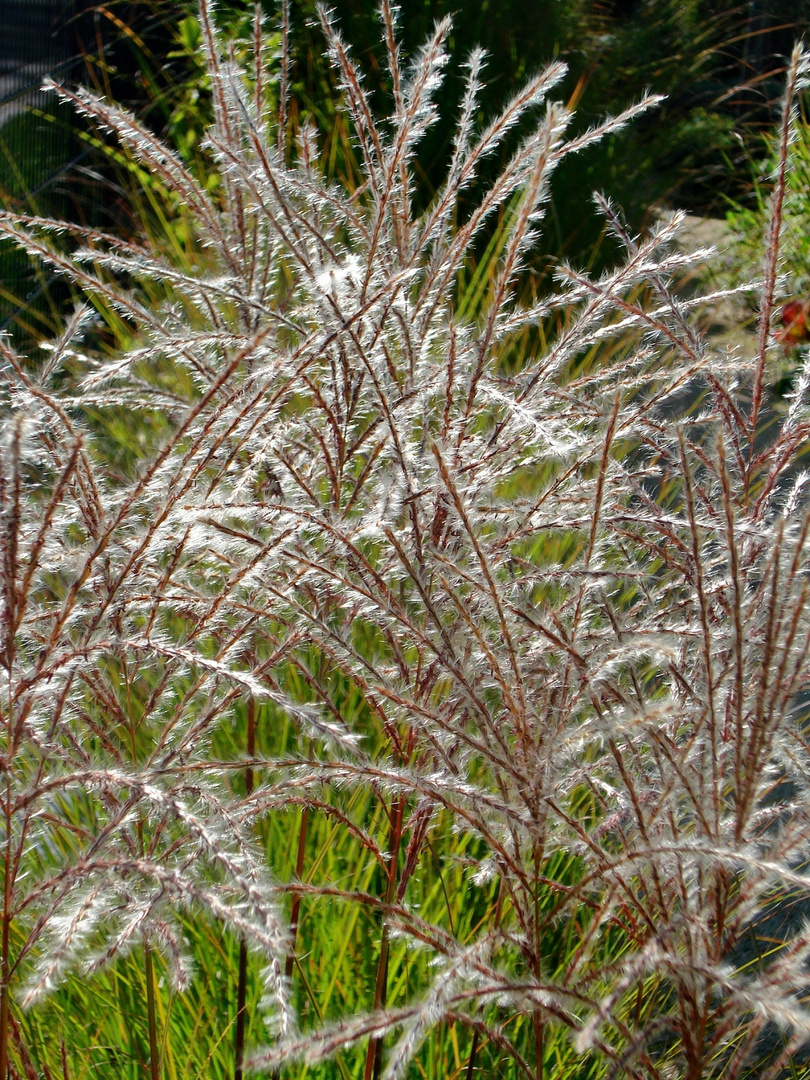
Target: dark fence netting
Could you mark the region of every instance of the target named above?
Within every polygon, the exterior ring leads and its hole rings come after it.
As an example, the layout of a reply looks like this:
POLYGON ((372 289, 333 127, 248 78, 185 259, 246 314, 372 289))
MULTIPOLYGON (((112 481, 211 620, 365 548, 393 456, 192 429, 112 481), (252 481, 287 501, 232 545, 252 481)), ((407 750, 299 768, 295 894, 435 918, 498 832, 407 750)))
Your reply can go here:
MULTIPOLYGON (((87 27, 90 4, 77 0, 0 0, 0 203, 3 208, 25 213, 61 214, 67 211, 67 203, 74 201, 75 173, 87 151, 77 132, 71 110, 60 104, 54 95, 41 92, 44 77, 74 81, 82 76, 85 66, 87 27)), ((0 243, 0 330, 17 328, 39 335, 58 306, 51 273, 35 265, 9 243, 0 243)))

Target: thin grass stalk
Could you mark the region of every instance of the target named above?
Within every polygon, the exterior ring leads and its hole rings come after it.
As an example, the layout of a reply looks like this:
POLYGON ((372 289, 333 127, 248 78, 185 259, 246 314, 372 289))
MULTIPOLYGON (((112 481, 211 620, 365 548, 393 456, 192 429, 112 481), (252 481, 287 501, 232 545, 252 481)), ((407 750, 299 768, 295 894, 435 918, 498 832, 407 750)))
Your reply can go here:
MULTIPOLYGON (((285 977, 289 984, 294 971, 296 960, 296 948, 300 918, 300 913, 303 891, 294 891, 291 904, 289 932, 290 946, 285 962, 285 977)), ((301 811, 295 869, 295 876, 297 883, 302 881, 305 860, 306 846, 310 816, 310 807, 306 804, 301 811)), ((280 1069, 275 1069, 271 1075, 273 1080, 279 1080, 280 1074, 280 1069)))
POLYGON ((535 1071, 536 1080, 542 1080, 543 1076, 544 1064, 545 1025, 542 1010, 537 1006, 533 1012, 532 1023, 533 1021, 534 1041, 535 1071))
MULTIPOLYGON (((9 1036, 10 982, 10 933, 12 901, 12 878, 13 868, 11 803, 12 797, 10 781, 6 779, 4 804, 4 821, 6 832, 6 842, 4 848, 4 877, 2 939, 2 955, 0 959, 0 1028, 0 1078, 5 1078, 8 1072, 9 1036)), ((7 740, 7 746, 11 745, 10 731, 7 740)))
MULTIPOLYGON (((285 974, 288 980, 291 978, 295 964, 295 949, 300 920, 300 910, 303 893, 296 892, 293 896, 291 905, 290 924, 290 938, 291 946, 285 962, 285 974)), ((303 875, 310 810, 308 806, 303 806, 301 813, 295 871, 296 880, 300 882, 303 875)))
POLYGON ((145 941, 143 949, 144 957, 144 973, 146 986, 148 1030, 150 1061, 150 1080, 161 1080, 161 1070, 155 994, 155 978, 152 949, 148 941, 145 941))
MULTIPOLYGON (((144 978, 146 990, 150 1080, 160 1080, 161 1076, 160 1048, 155 991, 155 977, 152 948, 147 936, 143 937, 144 978)), ((140 854, 142 858, 145 850, 144 833, 144 821, 142 816, 137 823, 137 839, 140 854)), ((135 735, 134 725, 129 728, 130 748, 133 764, 136 760, 135 735)))
MULTIPOLYGON (((239 947, 235 1034, 234 1041, 234 1080, 242 1080, 245 1051, 245 1039, 247 1016, 247 978, 248 956, 247 943, 243 935, 239 947)), ((256 717, 256 705, 254 697, 249 697, 247 707, 246 751, 248 762, 245 768, 245 790, 247 799, 254 792, 254 770, 251 763, 255 755, 256 717)))
MULTIPOLYGON (((465 1071, 465 1080, 474 1080, 476 1060, 480 1044, 481 1032, 480 1027, 476 1026, 473 1029, 473 1036, 469 1055, 465 1071)), ((497 929, 500 925, 505 889, 503 877, 501 878, 498 888, 498 893, 494 912, 493 913, 493 929, 497 929)))
MULTIPOLYGON (((385 897, 385 905, 390 906, 394 902, 397 892, 397 872, 402 839, 402 828, 406 802, 406 798, 402 797, 395 800, 390 812, 389 846, 390 850, 385 897)), ((375 1011, 386 1008, 387 1000, 387 985, 390 943, 388 925, 384 918, 382 928, 376 975, 373 1007, 375 1011)), ((382 1073, 382 1056, 384 1041, 382 1037, 374 1035, 369 1038, 364 1073, 364 1080, 378 1080, 382 1073)))
MULTIPOLYGON (((22 432, 19 420, 14 426, 7 453, 11 469, 11 490, 2 492, 11 504, 6 513, 3 561, 3 618, 6 634, 3 650, 8 683, 4 762, 5 784, 3 813, 5 829, 2 933, 0 964, 0 1078, 5 1078, 9 1069, 10 1031, 11 924, 13 916, 14 886, 17 859, 13 838, 13 808, 12 765, 18 739, 15 713, 14 672, 16 656, 16 637, 18 622, 18 531, 20 524, 20 501, 21 495, 20 462, 22 432)), ((3 489, 8 482, 4 476, 3 489)))
POLYGON ((247 993, 247 974, 248 956, 246 943, 242 937, 239 944, 237 995, 237 1010, 234 1043, 234 1080, 242 1080, 245 1049, 245 1036, 247 1005, 246 1001, 247 993))
POLYGON ((476 1058, 478 1050, 480 1034, 477 1027, 473 1031, 472 1043, 465 1071, 465 1080, 474 1080, 476 1058))
POLYGON ((287 140, 287 129, 289 120, 290 102, 290 21, 289 0, 281 0, 281 23, 280 27, 281 41, 281 48, 279 82, 279 106, 277 139, 278 151, 282 161, 286 162, 288 157, 287 140))

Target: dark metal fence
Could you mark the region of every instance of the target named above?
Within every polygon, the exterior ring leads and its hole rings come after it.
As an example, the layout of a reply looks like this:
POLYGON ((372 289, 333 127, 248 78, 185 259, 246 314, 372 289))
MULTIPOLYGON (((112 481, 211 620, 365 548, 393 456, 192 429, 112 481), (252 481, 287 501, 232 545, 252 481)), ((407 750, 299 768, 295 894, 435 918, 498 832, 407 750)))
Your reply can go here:
POLYGON ((37 100, 43 78, 49 74, 57 77, 76 67, 80 52, 77 34, 81 12, 75 0, 0 0, 0 127, 37 100))
MULTIPOLYGON (((23 212, 58 212, 63 196, 59 191, 59 181, 83 155, 65 110, 60 110, 54 96, 40 92, 45 76, 74 79, 81 70, 82 13, 89 5, 82 0, 0 0, 0 205, 23 212)), ((35 324, 46 314, 49 276, 8 244, 0 245, 0 330, 22 320, 35 333, 35 324)))
POLYGON ((49 65, 63 57, 68 48, 68 21, 64 16, 69 13, 70 5, 61 0, 0 0, 0 70, 3 78, 12 82, 12 91, 31 82, 49 65))

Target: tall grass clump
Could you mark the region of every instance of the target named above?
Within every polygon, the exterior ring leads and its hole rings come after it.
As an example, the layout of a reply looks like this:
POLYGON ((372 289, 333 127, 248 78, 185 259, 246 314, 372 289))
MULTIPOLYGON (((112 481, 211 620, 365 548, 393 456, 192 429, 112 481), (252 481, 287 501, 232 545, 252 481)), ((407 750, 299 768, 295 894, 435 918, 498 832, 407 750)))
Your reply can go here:
POLYGON ((221 923, 234 942, 234 1070, 315 1068, 340 1076, 472 1075, 481 1068, 538 1079, 554 1070, 651 1078, 780 1075, 808 1037, 806 928, 778 917, 805 902, 810 829, 806 691, 810 669, 806 373, 782 415, 774 413, 766 391, 788 145, 808 61, 797 49, 788 79, 779 172, 765 247, 758 354, 752 364, 711 351, 670 283, 687 259, 671 249, 677 218, 639 240, 604 199, 600 205, 626 257, 600 279, 561 267, 555 296, 529 309, 514 299, 557 164, 651 105, 649 99, 577 138, 565 138, 569 113, 550 97, 563 66, 542 71, 491 121, 480 122, 483 53, 473 52, 447 175, 426 210, 414 211, 416 153, 437 116, 450 24, 443 21, 411 60, 400 56, 395 10, 381 4, 393 114, 378 119, 348 49, 325 8, 320 15, 363 179, 350 189, 324 177, 313 130, 292 125, 286 26, 271 95, 261 17, 255 16, 253 64, 244 71, 217 36, 207 0, 199 16, 216 117, 205 148, 220 181, 207 183, 129 114, 84 90, 57 89, 183 204, 195 254, 186 260, 63 222, 3 215, 1 230, 82 289, 89 299, 40 359, 3 347, 3 887, 0 1067, 32 1060, 23 1015, 79 965, 89 977, 127 952, 143 967, 151 1076, 161 1075, 158 962, 181 987, 192 982, 185 927, 221 923), (499 219, 491 276, 473 305, 459 293, 477 237, 499 219), (464 215, 457 212, 483 161, 507 145, 507 166, 464 215), (251 1050, 246 1038, 261 993, 276 1034, 251 1050), (116 323, 121 344, 113 356, 97 347, 94 307, 116 323), (262 955, 264 990, 255 991, 253 949, 262 955))

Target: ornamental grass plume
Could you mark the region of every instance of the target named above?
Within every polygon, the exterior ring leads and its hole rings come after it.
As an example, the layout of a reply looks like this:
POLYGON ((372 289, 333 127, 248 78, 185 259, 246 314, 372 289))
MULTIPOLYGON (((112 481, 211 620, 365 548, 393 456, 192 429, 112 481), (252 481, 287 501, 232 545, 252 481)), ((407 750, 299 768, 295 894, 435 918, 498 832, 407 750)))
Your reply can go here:
POLYGON ((485 125, 479 121, 484 54, 473 52, 445 181, 424 210, 416 210, 414 173, 420 141, 436 118, 450 25, 444 20, 409 62, 400 55, 395 10, 384 0, 380 11, 392 112, 378 119, 358 68, 326 8, 319 15, 363 177, 352 189, 323 174, 315 130, 291 123, 289 50, 282 44, 278 93, 269 92, 259 11, 251 71, 219 42, 208 0, 199 10, 215 115, 206 146, 218 183, 205 183, 131 115, 84 90, 57 89, 185 205, 197 253, 184 265, 144 245, 57 222, 3 215, 0 228, 126 324, 128 342, 111 358, 92 351, 90 308, 81 307, 42 364, 5 346, 3 441, 4 901, 0 1074, 5 1066, 14 992, 33 1002, 77 962, 92 970, 134 946, 169 957, 178 982, 188 979, 176 915, 186 907, 223 922, 264 954, 277 1035, 247 1063, 267 1071, 350 1052, 365 1078, 403 1076, 437 1024, 469 1029, 466 1074, 488 1061, 537 1079, 564 1057, 574 1067, 643 1078, 778 1075, 808 1036, 806 929, 763 945, 765 915, 810 886, 806 698, 810 663, 806 371, 782 414, 764 392, 778 279, 780 205, 797 94, 807 78, 807 57, 797 49, 790 70, 764 277, 758 354, 750 366, 710 349, 671 283, 691 258, 673 249, 677 215, 644 240, 629 235, 606 199, 599 202, 626 256, 600 279, 561 266, 555 291, 530 307, 518 303, 519 284, 560 160, 625 125, 654 99, 573 137, 568 111, 549 97, 565 69, 550 65, 485 125), (298 923, 316 904, 359 907, 378 928, 363 1009, 314 1024, 294 1019, 298 923), (377 873, 366 888, 306 868, 305 816, 295 877, 282 882, 256 840, 255 823, 295 806, 328 818, 377 873), (298 725, 297 753, 216 756, 217 734, 249 700, 298 725), (420 910, 415 886, 427 874, 459 874, 467 903, 485 898, 486 917, 460 933, 450 906, 420 910), (130 469, 116 469, 96 418, 124 413, 153 432, 130 469), (460 316, 459 282, 496 218, 495 252, 481 310, 460 316), (506 163, 495 181, 471 201, 480 162, 498 152, 506 163), (414 984, 391 976, 404 948, 414 957, 414 984), (356 813, 356 792, 367 792, 380 814, 356 813), (279 893, 292 903, 292 934, 280 922, 279 893))

